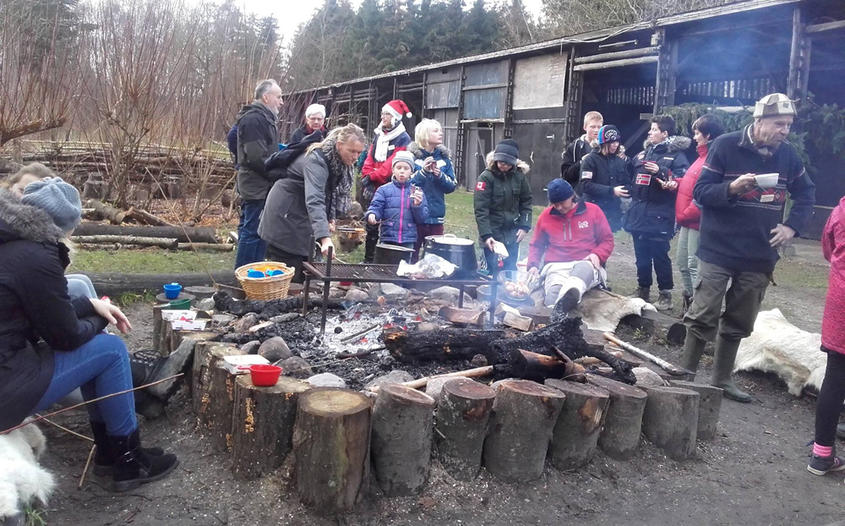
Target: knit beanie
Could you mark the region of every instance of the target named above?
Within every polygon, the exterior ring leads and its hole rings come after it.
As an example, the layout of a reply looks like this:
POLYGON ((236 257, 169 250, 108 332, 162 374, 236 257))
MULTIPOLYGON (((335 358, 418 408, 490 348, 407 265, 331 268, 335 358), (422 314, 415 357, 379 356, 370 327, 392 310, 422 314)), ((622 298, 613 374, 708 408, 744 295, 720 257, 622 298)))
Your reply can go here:
POLYGON ((22 199, 22 203, 42 209, 50 215, 56 225, 65 232, 71 232, 81 222, 81 202, 78 190, 58 177, 49 177, 26 185, 22 199))
POLYGON ((621 141, 621 135, 615 125, 605 125, 600 128, 598 133, 597 140, 599 145, 613 142, 617 142, 621 141))
POLYGON ((308 106, 305 111, 305 117, 307 118, 311 116, 319 113, 322 117, 326 117, 326 110, 324 105, 315 103, 308 106))
POLYGON ((565 201, 574 195, 574 191, 570 183, 565 180, 560 178, 556 178, 549 183, 547 187, 548 198, 550 203, 556 203, 565 201))
POLYGON ((494 152, 493 159, 495 161, 500 161, 514 166, 517 164, 519 153, 518 144, 512 139, 506 139, 498 143, 494 152))
POLYGON ((396 152, 392 159, 391 168, 400 162, 407 163, 412 170, 414 169, 414 165, 415 159, 414 155, 410 152, 406 150, 401 150, 396 152))

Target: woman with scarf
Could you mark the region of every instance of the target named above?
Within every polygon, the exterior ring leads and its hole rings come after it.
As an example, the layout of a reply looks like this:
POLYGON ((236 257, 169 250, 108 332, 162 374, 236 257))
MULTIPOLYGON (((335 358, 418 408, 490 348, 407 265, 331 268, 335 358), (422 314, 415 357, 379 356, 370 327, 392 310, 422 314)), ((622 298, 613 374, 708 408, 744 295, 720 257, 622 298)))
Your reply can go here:
POLYGON ((333 245, 331 238, 335 219, 345 215, 351 202, 352 166, 365 147, 365 135, 361 128, 352 123, 342 127, 333 129, 322 142, 311 145, 305 154, 297 158, 287 169, 286 177, 277 181, 269 192, 258 230, 259 236, 268 243, 267 259, 285 263, 297 271, 292 281, 299 283, 303 281, 302 264, 313 250, 311 238, 319 244, 324 256, 333 245))
MULTIPOLYGON (((377 189, 391 180, 392 172, 392 160, 397 151, 406 150, 411 140, 402 123, 402 116, 412 117, 407 105, 402 100, 396 99, 390 101, 382 107, 381 122, 375 130, 375 136, 362 168, 363 198, 362 206, 368 207, 377 189)), ((373 262, 375 254, 375 248, 378 241, 379 231, 377 226, 366 224, 367 232, 364 262, 369 263, 373 262)))

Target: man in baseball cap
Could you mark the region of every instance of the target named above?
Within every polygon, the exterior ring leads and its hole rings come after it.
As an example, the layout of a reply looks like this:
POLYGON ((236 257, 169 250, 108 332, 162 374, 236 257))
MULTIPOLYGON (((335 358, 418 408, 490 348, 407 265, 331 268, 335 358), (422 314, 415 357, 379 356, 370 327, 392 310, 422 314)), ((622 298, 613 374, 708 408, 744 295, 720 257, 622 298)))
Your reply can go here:
POLYGON ((751 335, 761 302, 778 258, 778 248, 802 230, 811 218, 815 199, 815 189, 795 149, 786 139, 796 113, 793 103, 785 94, 773 93, 763 97, 754 105, 754 122, 738 131, 721 135, 714 140, 693 191, 693 197, 702 208, 699 251, 699 285, 684 319, 688 330, 681 364, 691 372, 696 370, 706 342, 716 340, 712 384, 723 389, 724 397, 741 402, 750 402, 752 397, 738 388, 730 378, 741 339, 751 335), (756 177, 763 174, 777 174, 776 186, 761 188, 756 177), (785 222, 783 217, 787 194, 792 199, 792 206, 785 222))

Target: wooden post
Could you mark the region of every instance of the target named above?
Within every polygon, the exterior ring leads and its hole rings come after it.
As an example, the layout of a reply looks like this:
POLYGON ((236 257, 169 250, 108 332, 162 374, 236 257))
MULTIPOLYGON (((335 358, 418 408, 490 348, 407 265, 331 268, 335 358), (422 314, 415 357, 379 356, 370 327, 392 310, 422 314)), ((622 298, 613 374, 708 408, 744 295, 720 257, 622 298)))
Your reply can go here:
POLYGON ((359 501, 365 488, 369 459, 371 401, 363 393, 342 389, 318 388, 307 391, 300 395, 293 438, 293 448, 296 460, 296 487, 302 502, 320 511, 331 514, 348 511, 359 501))
POLYGON ((311 388, 306 382, 282 376, 274 387, 258 387, 254 386, 249 375, 241 375, 236 379, 233 416, 232 443, 233 472, 239 479, 254 479, 279 467, 292 448, 292 438, 298 400, 301 393, 311 388))
POLYGON ((678 387, 646 387, 648 397, 643 417, 643 431, 647 438, 653 443, 665 451, 670 458, 677 460, 685 460, 695 455, 698 414, 699 394, 695 391, 678 387))
POLYGON ((587 375, 588 382, 609 391, 610 401, 603 429, 600 434, 598 444, 604 452, 613 458, 620 459, 629 458, 638 447, 642 425, 642 421, 647 399, 646 391, 610 379, 595 375, 587 375))
POLYGON ((610 400, 608 391, 598 386, 556 379, 547 379, 545 384, 561 391, 566 395, 564 405, 555 425, 549 453, 552 464, 557 468, 564 470, 577 468, 586 465, 593 457, 610 400))
POLYGON ((564 402, 565 395, 557 390, 531 381, 521 380, 503 380, 496 386, 496 396, 493 406, 488 435, 485 441, 483 451, 483 464, 494 475, 508 481, 524 481, 533 480, 541 476, 553 429, 564 402))
POLYGON ((379 390, 373 410, 371 450, 375 476, 386 496, 400 496, 417 494, 421 490, 427 479, 431 452, 433 421, 434 399, 420 391, 398 384, 386 384, 379 390))
POLYGON ((457 480, 473 480, 480 470, 483 444, 491 411, 495 397, 495 391, 488 386, 469 379, 459 379, 446 383, 443 387, 435 418, 435 438, 437 455, 445 470, 457 480))
POLYGON ((699 404, 697 430, 697 438, 701 440, 709 440, 715 438, 722 399, 722 389, 714 386, 685 381, 676 381, 674 380, 670 382, 674 386, 696 391, 700 394, 699 404))

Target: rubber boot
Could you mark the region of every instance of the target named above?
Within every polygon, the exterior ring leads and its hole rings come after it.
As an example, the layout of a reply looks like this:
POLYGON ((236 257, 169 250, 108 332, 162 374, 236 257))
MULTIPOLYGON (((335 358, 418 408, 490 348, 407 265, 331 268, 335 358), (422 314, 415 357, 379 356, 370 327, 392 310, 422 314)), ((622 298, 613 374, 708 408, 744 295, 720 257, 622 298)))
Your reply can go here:
POLYGON ((672 296, 670 290, 660 290, 659 293, 658 300, 655 306, 658 311, 667 311, 672 309, 672 296))
POLYGON ((638 287, 635 292, 635 297, 639 297, 645 301, 650 303, 650 287, 638 287))
POLYGON ((712 381, 712 385, 723 389, 723 393, 724 397, 742 403, 748 403, 752 401, 752 397, 737 387, 732 380, 731 376, 739 345, 741 340, 731 340, 720 337, 717 340, 716 350, 714 357, 714 367, 712 381))
MULTIPOLYGON (((94 442, 96 446, 94 460, 93 474, 100 477, 107 477, 112 476, 115 459, 111 447, 111 443, 108 438, 105 423, 90 421, 94 442)), ((155 447, 150 448, 142 448, 145 453, 150 456, 160 456, 165 453, 161 448, 155 447)))
POLYGON ((684 348, 681 354, 680 365, 687 370, 694 374, 692 380, 694 380, 695 374, 698 368, 700 360, 705 348, 706 342, 693 335, 688 331, 686 337, 684 344, 684 348))
POLYGON ((128 436, 119 437, 111 436, 107 437, 115 457, 115 461, 113 469, 113 479, 112 490, 118 492, 127 491, 138 487, 143 484, 162 479, 177 467, 179 462, 176 456, 172 454, 165 454, 158 456, 147 455, 141 447, 139 431, 137 429, 128 436))

